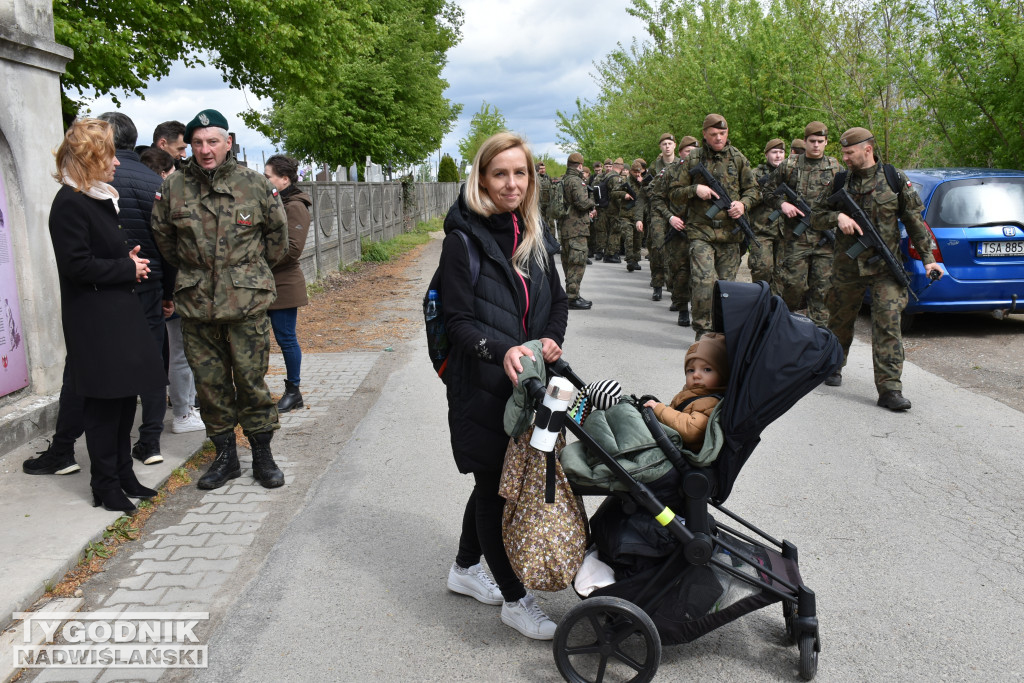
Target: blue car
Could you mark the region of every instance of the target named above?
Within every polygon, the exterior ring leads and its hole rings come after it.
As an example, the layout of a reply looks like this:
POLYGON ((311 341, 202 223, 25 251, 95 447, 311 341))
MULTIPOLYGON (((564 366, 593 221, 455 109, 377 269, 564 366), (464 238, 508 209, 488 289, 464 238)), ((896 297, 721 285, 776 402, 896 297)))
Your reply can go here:
POLYGON ((935 238, 934 256, 947 273, 930 286, 919 253, 908 244, 905 226, 901 223, 901 249, 913 290, 921 299, 910 296, 904 315, 904 326, 908 327, 916 314, 930 312, 1002 311, 1009 313, 1022 312, 1024 295, 1024 171, 971 168, 909 169, 906 174, 924 203, 924 218, 935 238))

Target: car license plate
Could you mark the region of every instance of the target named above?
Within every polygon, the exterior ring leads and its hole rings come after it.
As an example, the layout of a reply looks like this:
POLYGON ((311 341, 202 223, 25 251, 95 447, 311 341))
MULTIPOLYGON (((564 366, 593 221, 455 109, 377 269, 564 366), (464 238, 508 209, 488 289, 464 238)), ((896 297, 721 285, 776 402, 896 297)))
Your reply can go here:
POLYGON ((977 254, 980 257, 1024 256, 1024 241, 1006 241, 1004 242, 983 242, 979 243, 977 254))

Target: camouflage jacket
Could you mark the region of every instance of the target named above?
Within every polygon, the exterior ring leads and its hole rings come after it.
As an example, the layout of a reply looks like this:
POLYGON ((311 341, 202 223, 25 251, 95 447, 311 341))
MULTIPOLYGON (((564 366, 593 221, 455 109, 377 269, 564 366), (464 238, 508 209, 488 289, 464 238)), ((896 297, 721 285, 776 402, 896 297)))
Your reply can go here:
POLYGON ((272 268, 288 255, 287 217, 276 189, 261 174, 237 164, 232 155, 210 176, 192 157, 179 172, 171 174, 163 183, 153 205, 152 226, 155 239, 163 257, 178 269, 174 292, 175 309, 184 318, 209 322, 239 321, 265 312, 277 296, 272 268))
MULTIPOLYGON (((833 157, 825 156, 820 159, 810 159, 802 154, 795 157, 784 159, 780 164, 776 173, 763 188, 766 205, 778 210, 784 201, 789 201, 783 194, 773 195, 780 183, 784 183, 802 197, 807 204, 813 208, 819 196, 841 169, 840 163, 833 157)), ((794 237, 793 230, 799 223, 799 218, 783 218, 784 224, 783 234, 787 239, 810 245, 816 245, 821 239, 821 233, 812 228, 799 237, 794 237)))
POLYGON ((657 176, 668 166, 679 161, 679 156, 674 155, 673 161, 666 163, 660 154, 655 159, 653 165, 653 175, 657 176))
MULTIPOLYGON (((894 255, 899 259, 900 228, 897 221, 902 220, 910 240, 921 255, 924 264, 934 263, 933 245, 930 233, 922 217, 923 203, 903 172, 897 172, 902 191, 898 194, 890 187, 880 163, 867 169, 849 172, 844 186, 854 200, 867 214, 894 255)), ((853 275, 875 275, 888 271, 883 259, 874 259, 874 249, 866 250, 853 261, 844 253, 856 243, 856 235, 845 235, 838 228, 837 211, 826 203, 835 190, 834 178, 812 205, 812 227, 817 230, 834 229, 836 233, 835 257, 834 264, 837 272, 853 275)))
MULTIPOLYGON (((607 209, 607 213, 610 218, 618 218, 620 211, 620 206, 615 199, 618 193, 621 189, 625 181, 621 175, 613 171, 606 175, 605 181, 609 194, 610 203, 607 209)), ((622 194, 618 194, 621 201, 622 194)))
POLYGON ((560 222, 560 236, 567 238, 590 236, 590 211, 594 209, 595 205, 583 183, 582 172, 574 168, 569 168, 562 179, 561 184, 568 213, 564 220, 560 222))
POLYGON ((724 210, 708 218, 707 213, 713 206, 713 202, 702 200, 696 194, 697 184, 705 184, 700 176, 691 176, 690 171, 700 163, 721 183, 732 201, 742 202, 749 220, 750 209, 759 201, 760 193, 750 163, 739 149, 727 144, 718 153, 712 150, 704 142, 679 165, 680 170, 668 182, 668 195, 672 206, 686 206, 685 224, 688 236, 700 238, 712 242, 741 242, 744 238, 742 231, 733 232, 736 227, 732 219, 728 217, 724 210))
POLYGON ((779 167, 772 167, 766 161, 754 169, 754 178, 761 190, 761 200, 752 209, 748 218, 756 234, 761 235, 774 239, 782 235, 783 218, 779 216, 769 224, 768 218, 774 209, 768 202, 770 198, 765 189, 772 177, 772 173, 779 167))
POLYGON ((539 206, 543 217, 547 219, 549 215, 549 211, 551 194, 553 184, 550 178, 545 174, 537 174, 537 185, 539 193, 539 206))
POLYGON ((611 196, 612 205, 618 205, 618 217, 633 223, 644 220, 644 210, 647 203, 647 192, 632 175, 628 175, 611 196), (627 193, 633 199, 626 199, 627 193))
POLYGON ((680 162, 678 159, 659 172, 652 183, 648 187, 648 201, 651 211, 652 220, 666 221, 674 215, 682 218, 686 207, 673 207, 669 199, 667 190, 670 182, 679 172, 680 162))

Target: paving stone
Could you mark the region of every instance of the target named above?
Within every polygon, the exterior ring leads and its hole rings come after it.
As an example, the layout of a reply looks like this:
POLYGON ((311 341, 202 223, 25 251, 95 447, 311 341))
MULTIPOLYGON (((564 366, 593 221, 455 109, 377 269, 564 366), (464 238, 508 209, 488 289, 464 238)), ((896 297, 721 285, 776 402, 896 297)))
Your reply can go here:
POLYGON ((113 668, 103 670, 103 675, 98 679, 97 683, 117 683, 122 681, 135 683, 136 681, 154 682, 158 681, 166 673, 167 669, 163 668, 113 668))
POLYGON ((192 523, 201 523, 214 524, 221 523, 226 515, 226 513, 218 512, 205 512, 201 513, 189 511, 181 520, 181 524, 192 523))
POLYGON ((239 562, 239 558, 223 558, 216 560, 208 560, 199 558, 194 560, 192 566, 192 572, 217 572, 232 573, 237 567, 239 562))
POLYGON ((187 605, 208 605, 212 603, 219 593, 218 587, 200 588, 172 588, 167 589, 166 600, 176 602, 181 602, 187 605))
POLYGON ((147 589, 163 588, 172 586, 177 587, 192 588, 198 586, 203 576, 202 574, 191 572, 187 574, 173 574, 159 573, 151 575, 150 582, 146 585, 147 589))
POLYGON ((192 530, 195 524, 180 524, 172 526, 166 528, 152 531, 150 533, 154 535, 174 534, 179 535, 188 535, 192 530))
POLYGON ((202 547, 179 546, 173 549, 173 555, 168 559, 177 560, 187 558, 217 559, 223 556, 224 550, 230 546, 202 547))
POLYGON ((199 547, 204 545, 211 534, 185 535, 179 535, 169 534, 163 536, 159 544, 160 547, 175 547, 182 546, 199 547))
POLYGON ((128 604, 136 603, 145 604, 154 604, 158 602, 166 590, 165 588, 158 588, 151 590, 132 590, 119 588, 115 590, 111 596, 105 601, 105 605, 128 604))
MULTIPOLYGON (((131 556, 131 560, 164 560, 169 559, 170 554, 173 552, 173 548, 162 548, 148 547, 147 549, 134 552, 131 556)), ((162 539, 154 538, 151 543, 155 545, 162 539)))
POLYGON ((225 522, 254 522, 259 523, 270 513, 266 512, 232 512, 227 514, 225 522))
POLYGON ((198 587, 205 588, 214 588, 219 587, 228 582, 232 575, 224 572, 209 572, 201 575, 201 580, 198 587))
POLYGON ((276 498, 272 494, 266 493, 267 489, 261 489, 262 492, 250 493, 245 494, 244 501, 247 502, 267 502, 272 501, 276 498))
POLYGON ((207 546, 211 547, 219 545, 228 545, 247 546, 251 545, 254 539, 254 534, 249 533, 247 534, 228 535, 226 534, 214 534, 210 536, 207 546))
POLYGON ((223 552, 219 559, 228 559, 241 556, 245 553, 247 547, 239 545, 230 545, 228 546, 222 546, 223 552))
POLYGON ((199 534, 233 534, 238 532, 239 523, 235 522, 236 523, 218 524, 198 524, 195 529, 194 533, 199 534))
POLYGON ((239 493, 229 495, 216 490, 205 495, 201 502, 206 503, 241 503, 245 494, 239 493))
POLYGON ((34 681, 38 683, 92 683, 101 675, 102 671, 97 669, 73 669, 48 668, 40 670, 39 674, 35 677, 34 681))
POLYGON ((183 572, 191 561, 190 559, 180 559, 182 560, 168 561, 145 560, 140 563, 136 570, 136 573, 155 573, 160 572, 175 573, 179 573, 183 572))
POLYGON ((140 574, 122 578, 118 583, 118 587, 134 590, 142 589, 151 577, 151 574, 140 574))
POLYGON ((261 508, 260 503, 218 503, 215 506, 217 512, 259 512, 261 508))

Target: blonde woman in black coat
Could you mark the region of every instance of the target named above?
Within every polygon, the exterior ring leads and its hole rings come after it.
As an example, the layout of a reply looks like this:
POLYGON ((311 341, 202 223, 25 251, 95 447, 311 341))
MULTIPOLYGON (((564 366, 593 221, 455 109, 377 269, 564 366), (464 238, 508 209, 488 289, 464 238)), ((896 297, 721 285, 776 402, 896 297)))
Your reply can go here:
POLYGON ((134 286, 149 275, 148 260, 138 258, 139 247, 129 248, 118 224, 118 192, 108 184, 118 167, 110 124, 94 119, 79 119, 71 125, 56 153, 56 178, 62 185, 52 204, 49 226, 59 276, 64 336, 76 392, 84 398, 85 437, 90 458, 93 505, 131 514, 137 510, 129 498, 151 498, 158 492, 142 485, 133 473, 130 438, 138 395, 159 390, 167 384, 160 353, 150 333, 134 286))

